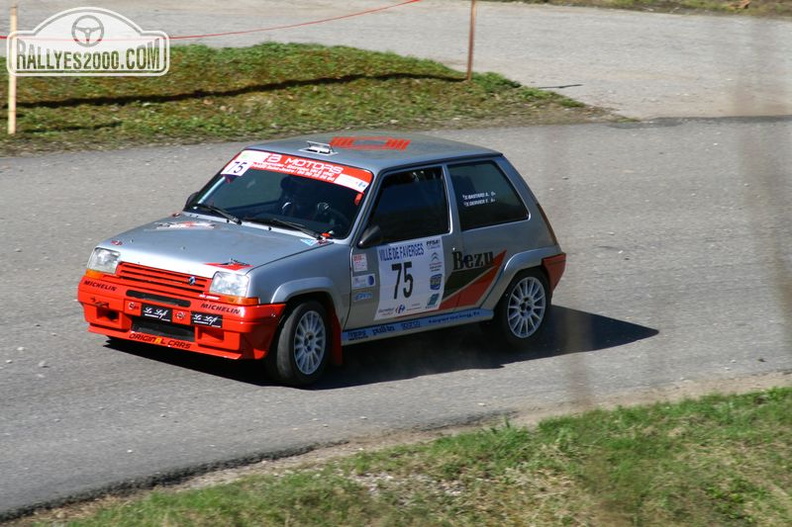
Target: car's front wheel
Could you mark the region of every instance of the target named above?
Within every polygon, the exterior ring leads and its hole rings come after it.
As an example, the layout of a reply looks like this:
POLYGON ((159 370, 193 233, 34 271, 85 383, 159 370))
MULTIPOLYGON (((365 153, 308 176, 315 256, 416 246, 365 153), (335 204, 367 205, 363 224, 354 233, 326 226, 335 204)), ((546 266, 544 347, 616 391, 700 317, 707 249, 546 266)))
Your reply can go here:
POLYGON ((265 359, 268 373, 274 380, 290 386, 304 386, 314 383, 321 377, 328 362, 329 354, 330 332, 325 308, 319 302, 311 300, 295 304, 288 312, 275 342, 275 347, 265 359))
POLYGON ((518 349, 523 348, 543 327, 550 309, 551 295, 547 280, 543 272, 537 268, 520 272, 512 281, 507 288, 496 307, 493 320, 485 324, 485 328, 491 336, 501 343, 511 348, 518 349))

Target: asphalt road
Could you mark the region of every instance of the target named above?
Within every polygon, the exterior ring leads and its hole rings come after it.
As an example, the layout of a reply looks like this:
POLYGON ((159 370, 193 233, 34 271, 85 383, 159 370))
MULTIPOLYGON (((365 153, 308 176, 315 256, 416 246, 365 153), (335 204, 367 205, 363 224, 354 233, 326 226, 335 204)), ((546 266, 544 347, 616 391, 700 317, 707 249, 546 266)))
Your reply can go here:
MULTIPOLYGON (((228 144, 143 149, 0 159, 0 299, 0 517, 39 504, 167 477, 199 467, 235 463, 361 436, 468 421, 482 417, 597 402, 650 389, 716 382, 727 386, 744 377, 792 372, 792 233, 791 120, 784 118, 661 120, 625 125, 595 125, 436 132, 441 135, 502 149, 523 173, 542 202, 569 257, 568 271, 557 291, 553 325, 533 354, 509 355, 490 348, 473 329, 460 329, 347 348, 347 364, 310 391, 272 386, 248 365, 143 348, 110 349, 101 337, 87 333, 74 294, 90 250, 98 240, 174 210, 242 145, 228 144)), ((513 78, 532 67, 515 63, 513 78)))

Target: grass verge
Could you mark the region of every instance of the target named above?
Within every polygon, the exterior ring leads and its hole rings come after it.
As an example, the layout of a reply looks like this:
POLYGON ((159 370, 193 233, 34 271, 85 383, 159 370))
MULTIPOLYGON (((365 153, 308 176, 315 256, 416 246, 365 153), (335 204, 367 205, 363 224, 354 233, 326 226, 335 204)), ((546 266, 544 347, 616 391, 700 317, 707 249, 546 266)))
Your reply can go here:
MULTIPOLYGON (((778 388, 735 396, 718 395, 677 403, 594 411, 582 415, 549 419, 530 429, 508 425, 445 438, 433 442, 353 455, 299 468, 242 478, 235 482, 196 490, 162 490, 96 508, 75 518, 61 514, 57 524, 76 526, 207 526, 224 525, 247 526, 505 526, 707 526, 786 526, 792 523, 792 388, 778 388)), ((57 518, 40 516, 41 525, 53 524, 57 518)))
POLYGON ((792 3, 787 0, 490 0, 488 1, 517 2, 531 4, 545 4, 569 6, 597 7, 671 13, 705 12, 710 13, 751 15, 766 17, 792 17, 792 3))
MULTIPOLYGON (((421 129, 497 125, 581 122, 609 118, 608 114, 551 92, 524 87, 495 74, 476 74, 471 82, 465 82, 464 75, 435 62, 343 47, 269 43, 247 48, 218 49, 195 45, 172 48, 170 73, 160 77, 94 77, 18 78, 18 135, 0 137, 0 155, 15 155, 31 152, 119 148, 124 146, 238 140, 259 140, 293 134, 349 128, 380 128, 421 129)), ((6 101, 6 83, 0 83, 0 100, 6 101)), ((7 106, 2 107, 2 118, 7 118, 7 106)))

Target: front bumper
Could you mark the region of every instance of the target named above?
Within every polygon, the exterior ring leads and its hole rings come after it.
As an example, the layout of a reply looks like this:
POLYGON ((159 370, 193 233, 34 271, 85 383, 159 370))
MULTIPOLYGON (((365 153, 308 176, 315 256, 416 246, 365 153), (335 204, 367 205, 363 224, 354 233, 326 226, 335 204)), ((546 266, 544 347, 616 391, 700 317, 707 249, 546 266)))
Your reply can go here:
POLYGON ((151 284, 140 283, 128 284, 117 276, 88 272, 78 285, 78 301, 82 304, 89 331, 113 337, 233 359, 262 359, 270 349, 286 304, 241 305, 225 303, 206 294, 187 295, 151 284))

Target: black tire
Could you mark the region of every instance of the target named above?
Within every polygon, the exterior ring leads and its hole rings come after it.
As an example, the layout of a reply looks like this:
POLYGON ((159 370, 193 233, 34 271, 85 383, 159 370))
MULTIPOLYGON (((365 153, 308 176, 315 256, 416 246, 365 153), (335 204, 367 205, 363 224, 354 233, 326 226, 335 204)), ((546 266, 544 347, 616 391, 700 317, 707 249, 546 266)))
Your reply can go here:
POLYGON ((484 328, 490 337, 500 344, 504 345, 508 348, 518 350, 523 349, 539 334, 544 327, 550 311, 551 303, 551 293, 546 276, 540 269, 530 269, 519 273, 511 282, 503 294, 496 307, 493 320, 484 324, 484 328))
POLYGON ((305 386, 316 382, 322 375, 328 363, 330 346, 331 333, 325 308, 318 302, 312 300, 297 303, 289 310, 274 342, 275 346, 266 357, 265 363, 268 374, 273 380, 289 386, 305 386))

